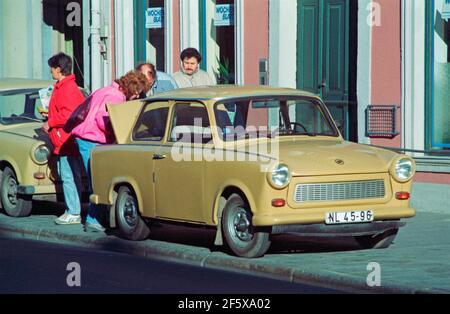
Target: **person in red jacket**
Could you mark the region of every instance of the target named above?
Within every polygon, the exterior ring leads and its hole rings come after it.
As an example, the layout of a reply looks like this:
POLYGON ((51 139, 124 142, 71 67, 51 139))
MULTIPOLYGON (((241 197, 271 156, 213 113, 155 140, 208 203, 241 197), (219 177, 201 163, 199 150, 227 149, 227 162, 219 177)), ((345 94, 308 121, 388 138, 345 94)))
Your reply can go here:
POLYGON ((81 204, 80 200, 81 190, 81 173, 83 165, 77 147, 71 134, 64 132, 63 128, 73 111, 83 102, 85 98, 78 87, 75 81, 75 75, 71 74, 72 70, 72 59, 64 53, 59 53, 50 58, 48 61, 53 79, 57 81, 54 87, 48 110, 48 121, 44 123, 43 128, 48 134, 54 147, 53 153, 58 156, 57 168, 62 184, 64 196, 67 207, 66 212, 55 220, 55 223, 60 225, 81 224, 81 204))

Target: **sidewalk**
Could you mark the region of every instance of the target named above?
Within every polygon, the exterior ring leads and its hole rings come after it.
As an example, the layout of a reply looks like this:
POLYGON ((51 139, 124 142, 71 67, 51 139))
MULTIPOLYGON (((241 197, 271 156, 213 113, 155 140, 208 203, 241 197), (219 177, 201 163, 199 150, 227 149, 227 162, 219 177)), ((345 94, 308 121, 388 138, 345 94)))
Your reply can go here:
POLYGON ((396 293, 450 293, 450 212, 434 212, 428 208, 424 210, 419 209, 416 218, 407 220, 407 226, 401 229, 393 246, 383 250, 358 250, 355 242, 351 239, 342 238, 328 239, 303 239, 293 236, 279 236, 274 239, 271 249, 263 258, 250 260, 230 256, 212 245, 214 241, 214 231, 206 229, 195 229, 183 227, 162 225, 153 228, 150 239, 140 242, 132 242, 120 239, 113 235, 84 233, 81 226, 56 226, 53 222, 55 215, 34 215, 27 218, 15 219, 0 214, 0 236, 17 237, 75 245, 102 250, 108 250, 196 265, 200 267, 214 268, 251 273, 294 282, 314 284, 325 287, 341 289, 351 292, 396 293), (365 283, 371 271, 366 267, 373 261, 381 266, 381 286, 371 288, 365 283))

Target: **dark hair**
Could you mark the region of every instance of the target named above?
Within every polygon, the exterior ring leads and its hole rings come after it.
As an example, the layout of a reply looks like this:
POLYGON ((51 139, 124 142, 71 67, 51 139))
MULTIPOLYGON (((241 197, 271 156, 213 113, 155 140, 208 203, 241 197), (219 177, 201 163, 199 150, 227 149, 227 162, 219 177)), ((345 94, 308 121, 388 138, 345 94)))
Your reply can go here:
POLYGON ((157 74, 156 71, 156 66, 151 63, 138 63, 140 64, 136 65, 135 70, 139 72, 142 72, 142 67, 147 66, 149 66, 152 72, 152 76, 155 80, 157 74))
POLYGON ((194 48, 188 48, 184 50, 183 50, 180 57, 181 59, 181 61, 183 61, 187 58, 189 59, 193 57, 197 59, 197 60, 199 64, 202 60, 202 57, 198 50, 194 48))
POLYGON ((136 71, 130 71, 119 79, 115 80, 116 84, 117 82, 125 95, 128 101, 134 94, 146 93, 150 90, 150 85, 145 75, 140 72, 136 71))
POLYGON ((61 70, 61 73, 66 76, 71 74, 72 72, 72 58, 64 53, 61 52, 51 57, 48 61, 48 65, 52 68, 58 68, 58 66, 61 70))

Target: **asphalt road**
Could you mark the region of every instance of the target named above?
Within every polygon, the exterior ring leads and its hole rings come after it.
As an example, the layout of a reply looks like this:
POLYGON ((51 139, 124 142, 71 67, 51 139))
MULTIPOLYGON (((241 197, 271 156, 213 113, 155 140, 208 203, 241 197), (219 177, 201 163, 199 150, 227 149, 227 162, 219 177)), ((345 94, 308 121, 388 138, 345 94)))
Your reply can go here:
MULTIPOLYGON (((214 246, 214 231, 200 228, 186 228, 179 226, 152 226, 152 233, 147 241, 135 242, 121 240, 113 234, 87 234, 82 231, 82 226, 56 226, 53 221, 64 210, 45 203, 36 208, 32 216, 18 219, 0 214, 0 237, 15 237, 78 245, 110 252, 119 252, 147 258, 160 258, 198 267, 200 273, 213 269, 220 269, 226 271, 244 271, 255 275, 264 274, 290 282, 305 283, 311 285, 319 285, 349 291, 381 293, 450 293, 450 234, 448 205, 425 200, 433 191, 419 191, 415 193, 416 197, 413 205, 417 210, 417 216, 407 220, 407 225, 401 229, 398 236, 390 248, 381 250, 360 250, 352 239, 340 238, 301 238, 287 235, 274 237, 270 251, 262 258, 249 260, 237 258, 214 246), (376 269, 377 285, 369 287, 367 279, 371 279, 376 269)), ((169 293, 181 293, 185 291, 215 293, 232 293, 215 285, 210 289, 182 290, 182 283, 169 293)), ((232 287, 240 294, 243 288, 228 280, 226 288, 232 287)), ((271 285, 262 285, 261 293, 274 293, 271 285)), ((441 194, 442 203, 450 198, 450 190, 441 194)), ((69 261, 64 260, 63 266, 58 266, 64 274, 69 273, 64 269, 69 261)), ((0 245, 0 259, 4 256, 1 251, 7 248, 0 245)), ((12 287, 15 282, 13 277, 7 284, 12 287)), ((41 255, 36 253, 34 258, 45 259, 41 255)), ((20 266, 19 259, 12 262, 20 266)), ((0 275, 4 267, 0 263, 0 275)), ((163 284, 160 291, 166 292, 163 284)), ((295 289, 288 292, 299 293, 295 289)), ((115 253, 104 253, 108 256, 115 253)), ((0 286, 4 287, 1 279, 0 286)))
POLYGON ((118 293, 175 294, 266 294, 336 293, 339 291, 297 284, 232 272, 209 269, 116 253, 58 244, 53 244, 31 240, 0 238, 0 293, 118 293))

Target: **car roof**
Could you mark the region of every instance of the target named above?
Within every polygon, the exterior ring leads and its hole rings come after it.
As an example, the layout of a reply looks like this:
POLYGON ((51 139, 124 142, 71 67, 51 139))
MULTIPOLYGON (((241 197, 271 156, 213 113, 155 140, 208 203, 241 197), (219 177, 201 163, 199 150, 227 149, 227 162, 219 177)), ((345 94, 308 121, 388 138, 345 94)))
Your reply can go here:
POLYGON ((0 78, 0 93, 3 92, 7 91, 20 90, 35 89, 39 89, 47 87, 51 85, 54 85, 54 82, 49 80, 28 79, 20 78, 0 78))
POLYGON ((186 88, 173 90, 150 97, 148 100, 162 99, 167 100, 221 100, 239 98, 265 96, 294 96, 317 97, 319 96, 302 90, 298 90, 290 88, 281 88, 265 86, 247 86, 225 85, 219 85, 217 86, 210 86, 186 88))

